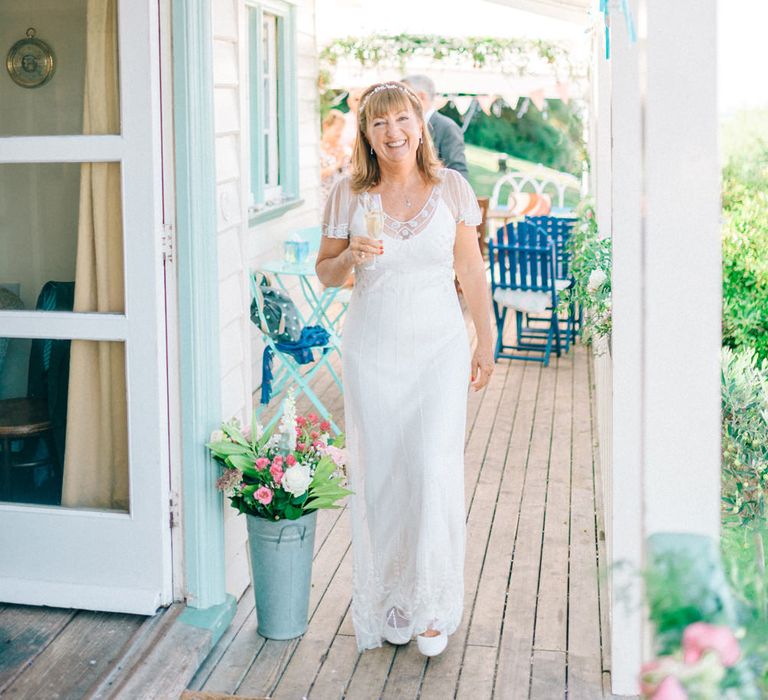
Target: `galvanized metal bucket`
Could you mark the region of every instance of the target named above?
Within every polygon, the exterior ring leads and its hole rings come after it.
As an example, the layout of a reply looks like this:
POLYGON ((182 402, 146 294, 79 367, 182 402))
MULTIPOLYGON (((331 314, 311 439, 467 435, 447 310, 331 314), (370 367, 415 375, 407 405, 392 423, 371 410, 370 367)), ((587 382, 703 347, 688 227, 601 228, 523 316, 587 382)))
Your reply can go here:
POLYGON ((278 640, 292 639, 304 633, 307 627, 312 563, 317 511, 295 520, 284 520, 274 521, 248 515, 247 520, 252 581, 256 605, 258 632, 262 637, 278 640))

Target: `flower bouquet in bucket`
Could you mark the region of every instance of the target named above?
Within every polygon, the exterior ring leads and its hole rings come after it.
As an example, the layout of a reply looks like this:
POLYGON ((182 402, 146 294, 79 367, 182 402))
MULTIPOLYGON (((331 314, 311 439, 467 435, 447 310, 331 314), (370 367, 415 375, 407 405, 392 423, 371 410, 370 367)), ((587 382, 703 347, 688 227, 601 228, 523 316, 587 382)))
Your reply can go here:
POLYGON ((343 436, 330 437, 330 424, 311 413, 306 416, 297 416, 293 395, 289 391, 280 423, 272 430, 264 430, 254 418, 249 433, 244 432, 236 421, 229 422, 213 433, 207 446, 223 470, 216 486, 229 497, 232 506, 247 517, 252 578, 256 603, 259 635, 272 639, 291 639, 306 631, 317 509, 338 508, 340 500, 353 492, 345 488, 343 436))

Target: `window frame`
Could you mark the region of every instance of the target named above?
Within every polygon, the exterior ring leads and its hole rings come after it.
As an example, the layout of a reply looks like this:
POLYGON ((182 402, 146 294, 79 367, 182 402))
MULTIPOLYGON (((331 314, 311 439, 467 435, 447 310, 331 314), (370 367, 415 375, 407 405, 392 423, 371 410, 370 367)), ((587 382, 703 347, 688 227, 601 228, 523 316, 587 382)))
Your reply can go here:
POLYGON ((247 50, 248 80, 248 120, 250 132, 249 155, 250 196, 249 219, 251 223, 272 218, 301 204, 299 189, 298 106, 295 6, 283 0, 263 0, 245 3, 248 38, 247 50), (264 23, 268 15, 276 18, 275 40, 276 44, 275 90, 276 96, 277 166, 278 182, 268 186, 267 179, 264 137, 267 129, 267 120, 264 113, 264 23))

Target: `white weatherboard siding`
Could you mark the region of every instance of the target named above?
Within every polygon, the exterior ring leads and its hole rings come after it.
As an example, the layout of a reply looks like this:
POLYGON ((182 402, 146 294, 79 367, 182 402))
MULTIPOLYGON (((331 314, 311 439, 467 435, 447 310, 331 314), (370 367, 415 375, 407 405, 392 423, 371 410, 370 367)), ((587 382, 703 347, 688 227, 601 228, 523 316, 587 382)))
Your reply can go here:
MULTIPOLYGON (((319 108, 317 89, 318 63, 315 36, 315 0, 300 0, 296 5, 297 89, 299 116, 299 194, 304 204, 268 222, 252 225, 248 237, 248 258, 252 268, 258 268, 260 262, 282 257, 282 243, 297 229, 319 225, 321 213, 319 198, 319 141, 320 137, 319 108)), ((263 345, 256 330, 250 331, 252 390, 260 386, 263 345)), ((301 298, 295 295, 297 303, 301 298)))
MULTIPOLYGON (((246 422, 250 417, 250 377, 248 299, 245 250, 247 234, 245 203, 245 168, 243 150, 240 39, 240 9, 238 0, 212 0, 214 46, 214 98, 216 141, 216 186, 220 324, 219 328, 221 373, 221 414, 223 419, 234 417, 246 422)), ((249 584, 245 520, 227 505, 225 509, 225 555, 227 592, 238 598, 249 584)))

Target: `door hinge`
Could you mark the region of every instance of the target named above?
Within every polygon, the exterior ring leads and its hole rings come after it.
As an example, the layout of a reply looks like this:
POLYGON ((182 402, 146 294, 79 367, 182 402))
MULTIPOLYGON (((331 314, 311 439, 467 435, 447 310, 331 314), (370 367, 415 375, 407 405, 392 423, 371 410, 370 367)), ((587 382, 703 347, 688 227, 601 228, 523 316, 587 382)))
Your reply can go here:
POLYGON ((164 224, 162 227, 162 232, 161 237, 163 258, 165 262, 173 263, 174 259, 174 228, 172 224, 164 224))
POLYGON ((179 516, 178 499, 174 494, 169 497, 169 525, 171 529, 177 527, 179 523, 179 516))

